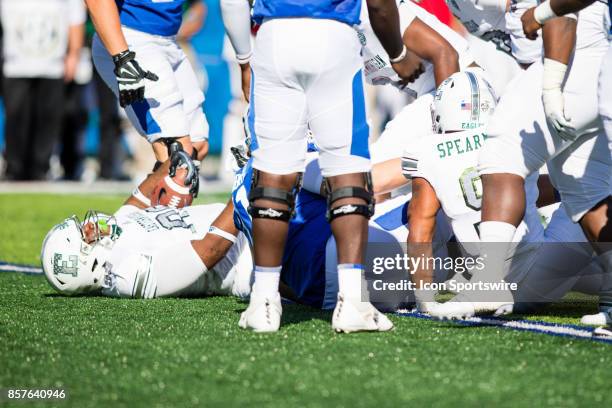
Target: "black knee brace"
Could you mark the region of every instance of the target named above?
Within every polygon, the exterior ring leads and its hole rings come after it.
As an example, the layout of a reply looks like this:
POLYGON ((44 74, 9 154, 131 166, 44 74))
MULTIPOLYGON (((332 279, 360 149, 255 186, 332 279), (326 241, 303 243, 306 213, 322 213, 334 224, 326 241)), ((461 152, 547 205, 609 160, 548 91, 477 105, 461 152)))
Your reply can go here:
POLYGON ((326 217, 329 223, 339 217, 347 215, 361 215, 368 219, 374 214, 374 203, 371 173, 365 173, 365 188, 356 186, 344 187, 331 191, 331 187, 328 179, 325 179, 325 190, 327 197, 327 206, 326 217), (343 198, 358 198, 364 200, 367 204, 345 204, 335 208, 332 208, 333 203, 343 198))
POLYGON ((287 222, 293 217, 294 213, 295 198, 301 186, 301 172, 297 178, 296 183, 292 191, 286 191, 281 189, 270 187, 262 187, 258 186, 258 171, 254 169, 249 196, 249 206, 248 211, 252 218, 264 218, 277 220, 287 222), (260 207, 255 205, 254 202, 259 199, 265 199, 285 204, 289 207, 287 210, 268 207, 260 207))

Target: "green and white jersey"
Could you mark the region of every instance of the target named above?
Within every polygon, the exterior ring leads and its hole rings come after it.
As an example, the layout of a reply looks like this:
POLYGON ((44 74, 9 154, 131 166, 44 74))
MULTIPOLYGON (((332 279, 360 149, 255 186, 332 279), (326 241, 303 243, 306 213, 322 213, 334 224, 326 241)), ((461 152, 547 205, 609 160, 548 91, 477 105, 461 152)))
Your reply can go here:
MULTIPOLYGON (((432 134, 422 141, 419 152, 405 152, 403 160, 405 174, 426 179, 431 184, 450 223, 457 240, 463 243, 473 243, 480 242, 478 228, 481 221, 482 184, 477 167, 479 154, 486 140, 486 135, 479 130, 465 130, 467 131, 443 134, 432 134)), ((543 228, 535 205, 538 195, 536 182, 538 174, 529 177, 526 181, 527 205, 526 215, 515 236, 515 241, 540 242, 543 235, 543 228)))
POLYGON ((185 296, 198 296, 216 294, 233 294, 236 283, 237 269, 240 267, 250 273, 251 266, 250 251, 243 257, 247 243, 243 234, 239 234, 236 242, 214 268, 203 273, 194 273, 187 278, 188 272, 183 266, 188 255, 196 256, 191 248, 191 241, 202 239, 208 232, 212 223, 224 209, 225 204, 210 204, 175 209, 162 206, 142 209, 129 205, 123 206, 113 215, 121 231, 112 248, 110 256, 107 260, 105 280, 102 291, 103 295, 115 297, 142 298, 185 296), (168 248, 175 248, 178 253, 169 253, 168 248))

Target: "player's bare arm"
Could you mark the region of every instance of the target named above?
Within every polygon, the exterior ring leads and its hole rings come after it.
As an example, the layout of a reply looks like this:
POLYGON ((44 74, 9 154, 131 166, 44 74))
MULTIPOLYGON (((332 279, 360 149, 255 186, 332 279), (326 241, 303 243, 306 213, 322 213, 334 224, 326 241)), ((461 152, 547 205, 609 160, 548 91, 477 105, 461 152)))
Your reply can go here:
POLYGON ((209 269, 215 266, 228 252, 231 247, 235 242, 237 238, 238 232, 234 224, 233 218, 234 208, 231 198, 230 198, 225 208, 212 224, 209 232, 200 240, 195 240, 191 242, 193 247, 203 262, 209 269))
MULTIPOLYGON (((433 241, 436 225, 436 215, 440 208, 440 203, 434 189, 426 179, 419 177, 412 178, 412 197, 408 209, 408 215, 410 230, 407 241, 407 245, 408 255, 412 257, 433 257, 433 241)), ((433 271, 430 267, 429 263, 424 263, 427 265, 420 265, 411 278, 418 288, 415 293, 417 305, 420 311, 427 312, 427 303, 435 301, 433 292, 422 290, 424 283, 431 283, 433 280, 433 271)))
POLYGON ((178 33, 177 34, 177 38, 181 41, 189 41, 194 35, 200 31, 203 26, 207 11, 206 5, 200 0, 198 0, 190 4, 178 33))
POLYGON ((454 73, 460 70, 458 54, 451 44, 429 26, 416 17, 413 22, 407 27, 403 35, 404 44, 407 46, 408 50, 413 52, 422 59, 431 62, 434 66, 434 71, 436 87, 440 85, 442 81, 454 73))
POLYGON ((88 9, 94 24, 97 33, 108 51, 112 56, 128 50, 128 46, 125 38, 122 32, 121 27, 118 9, 114 0, 85 0, 88 9))
POLYGON ((399 22, 399 13, 395 1, 391 0, 368 0, 367 3, 371 26, 382 45, 389 56, 392 67, 403 80, 407 83, 414 81, 423 71, 421 60, 417 55, 407 49, 402 40, 399 22))
POLYGON ((377 195, 388 193, 395 189, 404 185, 408 182, 401 172, 401 158, 395 158, 383 162, 374 164, 372 167, 372 177, 374 194, 377 195))
POLYGON ((524 34, 530 39, 534 40, 537 36, 537 32, 546 22, 559 16, 563 16, 567 14, 577 12, 585 8, 594 2, 594 0, 550 0, 541 3, 539 6, 528 9, 521 18, 524 34))

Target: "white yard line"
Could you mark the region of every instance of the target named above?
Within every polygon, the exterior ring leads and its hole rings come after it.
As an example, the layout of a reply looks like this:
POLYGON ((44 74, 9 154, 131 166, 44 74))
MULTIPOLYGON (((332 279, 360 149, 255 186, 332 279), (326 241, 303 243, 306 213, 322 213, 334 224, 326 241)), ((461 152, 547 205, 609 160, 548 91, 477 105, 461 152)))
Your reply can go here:
MULTIPOLYGON (((585 326, 569 325, 527 320, 510 320, 493 317, 473 317, 462 320, 454 320, 453 323, 469 326, 478 326, 482 327, 493 326, 511 330, 526 331, 549 335, 592 340, 593 340, 612 344, 612 339, 593 338, 591 328, 585 326)), ((435 320, 428 316, 423 314, 404 311, 398 311, 397 314, 401 316, 417 318, 429 320, 435 320)))

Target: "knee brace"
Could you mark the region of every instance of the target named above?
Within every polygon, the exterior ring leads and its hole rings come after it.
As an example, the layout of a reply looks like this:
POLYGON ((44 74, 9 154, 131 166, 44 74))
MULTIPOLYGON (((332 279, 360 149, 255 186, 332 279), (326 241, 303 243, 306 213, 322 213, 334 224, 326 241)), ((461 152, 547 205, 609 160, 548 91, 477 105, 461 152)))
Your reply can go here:
POLYGON ((328 178, 324 180, 325 190, 327 197, 327 206, 326 217, 329 223, 339 217, 347 215, 360 215, 370 219, 374 213, 374 208, 375 204, 373 196, 371 173, 367 172, 364 176, 365 180, 365 188, 356 186, 344 187, 332 191, 328 178), (358 198, 364 200, 367 204, 345 204, 335 208, 332 208, 333 203, 343 198, 358 198))
POLYGON ((277 220, 287 222, 293 217, 294 213, 295 199, 300 188, 302 175, 300 172, 297 178, 296 183, 291 191, 270 187, 262 187, 258 186, 259 172, 253 168, 253 177, 251 183, 251 189, 249 195, 249 206, 248 211, 252 218, 264 218, 277 220), (254 204, 257 199, 262 199, 269 200, 285 204, 288 206, 287 210, 268 207, 259 207, 254 204))

